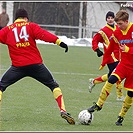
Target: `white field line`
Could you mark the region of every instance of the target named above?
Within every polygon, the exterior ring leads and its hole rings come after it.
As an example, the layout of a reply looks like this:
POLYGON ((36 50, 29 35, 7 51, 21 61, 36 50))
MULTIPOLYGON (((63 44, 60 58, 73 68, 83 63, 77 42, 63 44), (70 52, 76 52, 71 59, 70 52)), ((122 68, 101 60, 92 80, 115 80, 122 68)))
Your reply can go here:
POLYGON ((62 72, 52 72, 53 74, 66 75, 73 75, 86 76, 91 76, 89 75, 93 76, 95 75, 99 76, 97 74, 87 73, 74 73, 62 72))
MULTIPOLYGON (((50 73, 61 75, 72 75, 85 76, 91 76, 89 75, 94 76, 100 76, 98 74, 86 73, 80 73, 66 72, 52 72, 50 73)), ((6 71, 8 69, 0 69, 0 71, 6 71)))

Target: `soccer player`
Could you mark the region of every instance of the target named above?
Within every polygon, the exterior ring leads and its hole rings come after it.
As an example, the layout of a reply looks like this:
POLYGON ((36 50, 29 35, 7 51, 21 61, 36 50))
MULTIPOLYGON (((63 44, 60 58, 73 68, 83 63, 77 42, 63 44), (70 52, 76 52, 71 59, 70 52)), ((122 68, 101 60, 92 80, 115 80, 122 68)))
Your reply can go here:
POLYGON ((59 108, 61 115, 61 117, 65 119, 69 124, 75 124, 74 120, 69 113, 66 112, 63 96, 63 95, 58 83, 55 80, 53 76, 49 70, 43 63, 43 61, 39 51, 35 40, 39 39, 48 42, 56 44, 61 47, 65 49, 65 52, 67 52, 69 47, 56 36, 45 30, 41 28, 38 24, 31 22, 27 21, 29 20, 27 11, 24 9, 18 9, 15 15, 15 19, 14 23, 10 25, 5 27, 1 30, 0 31, 0 42, 7 45, 8 47, 10 58, 11 58, 12 64, 9 68, 3 75, 0 82, 0 100, 2 100, 2 95, 5 91, 7 87, 13 84, 19 80, 27 76, 29 76, 35 79, 40 82, 51 90, 59 108))
MULTIPOLYGON (((99 31, 93 38, 92 41, 92 50, 93 48, 94 52, 96 52, 98 57, 104 56, 103 52, 99 49, 99 43, 102 43, 103 45, 104 52, 106 52, 108 46, 110 42, 110 38, 113 32, 117 29, 118 29, 117 25, 115 25, 114 20, 114 16, 115 18, 114 12, 110 11, 108 11, 106 15, 106 20, 107 24, 102 28, 99 31)), ((106 58, 108 59, 107 66, 109 70, 108 74, 105 74, 101 76, 94 78, 95 79, 91 78, 89 80, 89 92, 91 93, 93 88, 94 88, 95 85, 106 81, 108 80, 108 78, 112 72, 119 62, 119 51, 117 50, 115 50, 114 53, 113 53, 106 58)), ((125 100, 124 99, 124 97, 122 91, 122 87, 123 87, 122 83, 118 84, 117 82, 116 84, 116 90, 117 96, 116 100, 121 101, 125 100)), ((102 70, 103 68, 101 65, 99 69, 102 70)))
MULTIPOLYGON (((115 123, 116 125, 121 126, 122 126, 122 123, 127 112, 130 108, 132 104, 133 100, 133 81, 132 83, 133 75, 133 23, 129 22, 129 15, 127 11, 125 10, 121 10, 116 13, 115 21, 120 29, 116 30, 112 36, 112 38, 110 42, 110 44, 105 54, 105 58, 106 57, 111 54, 116 47, 118 47, 120 50, 121 60, 114 71, 112 73, 108 80, 103 87, 98 100, 97 103, 89 108, 88 109, 89 112, 94 112, 96 109, 97 111, 101 110, 103 105, 105 101, 109 95, 112 89, 113 84, 117 82, 120 82, 124 80, 124 87, 127 91, 127 93, 122 106, 120 113, 119 113, 117 121, 115 123)), ((103 67, 106 64, 107 60, 105 59, 102 64, 103 67)))

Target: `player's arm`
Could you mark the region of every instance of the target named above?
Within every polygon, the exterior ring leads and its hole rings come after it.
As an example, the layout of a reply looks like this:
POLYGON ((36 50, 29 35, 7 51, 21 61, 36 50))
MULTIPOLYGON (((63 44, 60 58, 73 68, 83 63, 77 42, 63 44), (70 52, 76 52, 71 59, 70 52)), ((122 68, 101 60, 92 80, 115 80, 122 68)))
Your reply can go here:
POLYGON ((34 31, 35 38, 38 39, 42 40, 46 42, 57 44, 59 46, 63 48, 65 48, 65 52, 69 51, 68 50, 68 48, 67 44, 66 44, 62 41, 55 35, 51 33, 46 30, 42 29, 39 25, 32 23, 32 28, 34 28, 33 32, 34 31))
POLYGON ((97 51, 97 56, 100 57, 104 54, 103 53, 99 48, 98 44, 103 42, 103 40, 102 36, 98 33, 93 37, 92 42, 92 48, 96 53, 97 51))
POLYGON ((5 44, 6 44, 7 36, 8 28, 6 27, 0 30, 0 43, 5 44))
POLYGON ((108 58, 112 53, 115 49, 113 49, 117 47, 115 46, 116 44, 119 48, 119 45, 117 44, 116 43, 113 38, 112 40, 111 38, 110 43, 106 51, 105 53, 104 51, 104 56, 103 57, 101 66, 103 66, 103 67, 107 64, 108 58))
POLYGON ((69 51, 68 50, 68 46, 58 38, 55 43, 56 44, 63 48, 65 48, 65 52, 69 51))

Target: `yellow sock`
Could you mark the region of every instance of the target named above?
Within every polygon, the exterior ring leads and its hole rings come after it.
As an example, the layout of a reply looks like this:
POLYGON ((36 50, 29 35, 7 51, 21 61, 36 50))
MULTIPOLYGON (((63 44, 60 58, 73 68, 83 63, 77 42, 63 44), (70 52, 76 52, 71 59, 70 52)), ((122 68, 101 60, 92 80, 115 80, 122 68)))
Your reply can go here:
POLYGON ((110 93, 112 89, 113 84, 112 84, 107 81, 106 82, 101 91, 100 96, 98 100, 97 105, 102 108, 103 105, 105 101, 110 93))
POLYGON ((60 87, 56 88, 53 90, 53 94, 55 99, 57 102, 58 106, 61 112, 62 111, 66 111, 65 107, 62 93, 60 88, 58 88, 60 87))
POLYGON ((108 76, 109 75, 105 74, 99 77, 94 79, 94 84, 98 84, 104 82, 108 80, 108 76))
POLYGON ((2 99, 2 91, 0 91, 0 102, 2 99))
POLYGON ((122 91, 123 87, 122 82, 120 83, 116 83, 116 93, 118 98, 122 97, 123 95, 122 91))
POLYGON ((124 117, 127 111, 128 111, 132 104, 133 100, 133 98, 128 96, 127 94, 126 96, 123 103, 121 110, 119 114, 119 116, 124 117))
POLYGON ((106 74, 105 73, 102 77, 102 79, 104 82, 108 80, 108 75, 106 74))

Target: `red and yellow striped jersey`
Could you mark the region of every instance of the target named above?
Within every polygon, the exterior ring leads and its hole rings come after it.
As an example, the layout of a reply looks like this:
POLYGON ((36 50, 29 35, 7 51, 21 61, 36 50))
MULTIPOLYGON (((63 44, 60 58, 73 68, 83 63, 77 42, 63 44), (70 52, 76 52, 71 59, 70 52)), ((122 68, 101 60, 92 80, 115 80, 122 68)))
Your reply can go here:
MULTIPOLYGON (((110 39, 113 33, 117 28, 118 30, 118 26, 116 25, 114 25, 114 28, 107 24, 106 25, 106 26, 100 29, 98 33, 93 37, 92 42, 92 49, 95 51, 98 47, 99 49, 99 43, 102 43, 103 45, 104 52, 105 54, 106 50, 108 47, 110 43, 110 39)), ((108 60, 107 64, 109 64, 114 62, 118 60, 119 58, 118 59, 119 55, 119 52, 117 48, 111 56, 110 54, 107 58, 108 60)), ((104 55, 103 56, 104 58, 104 55)))
POLYGON ((116 30, 113 35, 108 48, 106 51, 105 55, 104 53, 105 58, 103 60, 102 65, 104 66, 108 62, 106 58, 111 54, 114 50, 119 48, 120 54, 120 61, 121 65, 123 65, 128 69, 132 69, 133 71, 133 24, 130 22, 126 30, 124 31, 123 31, 119 29, 116 30), (128 48, 129 46, 129 51, 127 52, 122 52, 124 51, 120 50, 119 45, 121 44, 125 44, 128 48))

